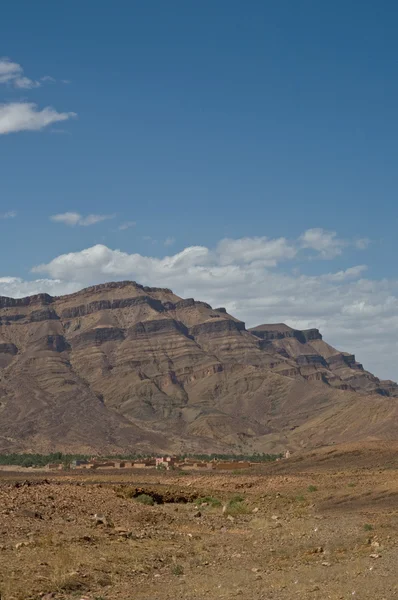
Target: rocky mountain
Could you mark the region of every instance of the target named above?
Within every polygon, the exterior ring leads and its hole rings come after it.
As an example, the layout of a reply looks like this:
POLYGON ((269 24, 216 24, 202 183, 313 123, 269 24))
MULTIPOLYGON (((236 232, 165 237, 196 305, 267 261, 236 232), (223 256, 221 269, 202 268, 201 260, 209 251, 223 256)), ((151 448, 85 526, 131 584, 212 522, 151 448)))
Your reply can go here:
POLYGON ((54 297, 44 294, 18 299, 0 297, 0 452, 24 450, 39 452, 55 450, 83 452, 172 451, 272 451, 362 439, 393 439, 396 431, 398 386, 393 381, 384 382, 362 368, 353 355, 338 351, 325 342, 318 330, 297 331, 283 324, 263 325, 247 330, 244 323, 228 314, 224 308, 213 308, 204 302, 180 298, 168 289, 144 287, 134 282, 117 282, 90 287, 72 295, 54 297))

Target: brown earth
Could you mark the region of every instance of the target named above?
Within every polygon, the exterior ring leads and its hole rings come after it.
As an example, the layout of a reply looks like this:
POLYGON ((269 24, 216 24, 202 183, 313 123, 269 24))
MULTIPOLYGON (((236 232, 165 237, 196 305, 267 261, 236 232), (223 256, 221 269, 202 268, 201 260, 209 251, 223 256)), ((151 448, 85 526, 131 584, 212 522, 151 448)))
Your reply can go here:
POLYGON ((219 308, 191 299, 181 299, 170 290, 144 287, 131 281, 95 286, 65 297, 52 297, 45 294, 19 299, 0 297, 0 452, 18 451, 47 452, 58 450, 70 452, 101 453, 136 451, 199 452, 272 452, 360 440, 395 439, 398 419, 397 385, 392 382, 382 382, 362 368, 353 355, 335 350, 324 341, 318 330, 298 331, 283 324, 259 326, 248 331, 243 323, 219 308))
POLYGON ((396 570, 398 555, 398 446, 371 444, 327 448, 257 468, 252 472, 191 474, 145 472, 86 474, 36 475, 2 474, 0 481, 0 588, 2 600, 77 600, 148 600, 204 600, 240 598, 281 600, 370 599, 388 600, 398 597, 396 570), (137 498, 138 492, 145 492, 160 502, 152 506, 141 504, 137 498))

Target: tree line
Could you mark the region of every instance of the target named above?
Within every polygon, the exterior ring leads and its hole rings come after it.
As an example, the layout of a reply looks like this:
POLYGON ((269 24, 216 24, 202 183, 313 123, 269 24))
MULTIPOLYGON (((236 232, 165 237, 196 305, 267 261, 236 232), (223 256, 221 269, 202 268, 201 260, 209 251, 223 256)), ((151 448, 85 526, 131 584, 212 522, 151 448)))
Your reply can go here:
MULTIPOLYGON (((55 464, 63 464, 66 468, 74 461, 87 461, 91 459, 91 456, 78 454, 64 454, 60 452, 56 452, 48 454, 22 453, 0 454, 0 465, 28 467, 43 467, 50 463, 55 464)), ((190 459, 208 462, 213 460, 234 461, 246 461, 259 463, 273 461, 282 457, 282 454, 268 454, 264 453, 244 454, 227 454, 213 453, 211 454, 184 454, 180 455, 181 460, 190 459)), ((154 455, 144 454, 128 454, 126 455, 118 454, 102 457, 96 457, 98 459, 140 461, 149 458, 154 455)))

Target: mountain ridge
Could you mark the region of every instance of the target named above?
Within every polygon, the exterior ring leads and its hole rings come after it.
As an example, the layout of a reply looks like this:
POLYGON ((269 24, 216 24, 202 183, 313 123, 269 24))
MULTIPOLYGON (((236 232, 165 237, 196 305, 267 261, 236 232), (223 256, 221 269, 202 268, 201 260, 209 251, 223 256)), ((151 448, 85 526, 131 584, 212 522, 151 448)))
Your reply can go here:
POLYGON ((151 450, 162 451, 194 451, 200 449, 211 451, 274 450, 332 443, 334 438, 349 441, 362 437, 396 435, 386 421, 386 410, 395 419, 397 384, 379 379, 364 369, 352 354, 338 351, 325 342, 317 328, 301 331, 284 324, 261 325, 249 329, 222 307, 214 309, 206 302, 178 296, 171 289, 144 286, 136 282, 122 281, 94 285, 64 296, 40 294, 17 299, 0 296, 0 451, 26 450, 47 451, 54 450, 96 452, 151 450), (361 405, 364 415, 373 404, 376 416, 368 423, 346 424, 340 413, 351 414, 352 407, 361 405), (330 424, 329 431, 320 425, 327 414, 330 424), (350 440, 344 433, 348 428, 350 440))

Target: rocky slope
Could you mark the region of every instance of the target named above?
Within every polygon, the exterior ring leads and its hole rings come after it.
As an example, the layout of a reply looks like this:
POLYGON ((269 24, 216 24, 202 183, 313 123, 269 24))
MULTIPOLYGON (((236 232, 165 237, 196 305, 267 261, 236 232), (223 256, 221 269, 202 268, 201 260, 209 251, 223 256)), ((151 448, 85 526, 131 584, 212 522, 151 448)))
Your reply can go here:
POLYGON ((95 286, 65 297, 52 297, 45 294, 19 299, 0 297, 0 452, 15 450, 47 451, 55 449, 86 452, 137 451, 238 451, 253 450, 266 451, 366 438, 394 438, 398 387, 394 382, 381 382, 356 362, 353 355, 339 352, 324 342, 318 330, 298 331, 284 325, 262 325, 248 331, 243 323, 220 308, 214 309, 206 303, 178 297, 171 290, 144 287, 134 282, 119 282, 95 286))

